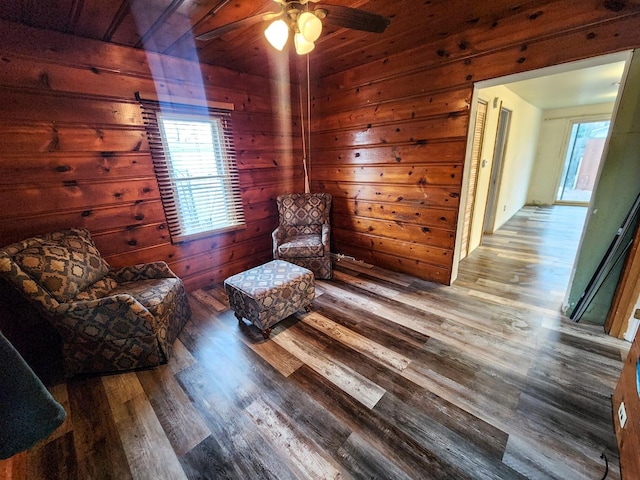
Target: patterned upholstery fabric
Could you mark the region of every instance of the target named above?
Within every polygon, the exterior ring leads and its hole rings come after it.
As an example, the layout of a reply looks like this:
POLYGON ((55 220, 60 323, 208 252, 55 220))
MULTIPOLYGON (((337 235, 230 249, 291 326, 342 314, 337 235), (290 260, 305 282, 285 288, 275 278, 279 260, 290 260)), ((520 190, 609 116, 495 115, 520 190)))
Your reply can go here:
POLYGON ((301 235, 294 237, 289 237, 287 242, 283 243, 278 250, 280 258, 285 259, 299 257, 322 257, 324 250, 320 235, 301 235))
POLYGON ((153 366, 166 362, 171 354, 173 342, 191 314, 183 284, 164 262, 137 265, 112 271, 101 257, 86 229, 71 229, 31 238, 0 249, 0 274, 46 315, 63 339, 63 354, 67 374, 71 375, 82 372, 106 372, 153 366), (75 289, 79 290, 73 297, 67 298, 75 289))
POLYGON ((93 300, 101 298, 105 296, 115 288, 118 286, 117 282, 110 276, 105 276, 105 277, 89 286, 89 287, 77 294, 74 299, 75 301, 82 300, 93 300))
POLYGON ((57 232, 49 239, 43 239, 18 253, 14 257, 14 261, 28 274, 60 302, 68 301, 95 282, 103 278, 109 272, 109 265, 103 260, 92 241, 88 240, 81 229, 73 229, 64 234, 57 232))
POLYGON ((268 329, 273 325, 306 306, 311 304, 315 296, 314 277, 312 272, 306 269, 281 260, 275 260, 265 264, 227 278, 224 283, 225 290, 228 295, 230 307, 239 319, 243 317, 249 320, 268 335, 268 329))
POLYGON ((298 236, 303 235, 315 235, 319 237, 322 233, 322 224, 310 224, 312 225, 298 226, 292 226, 284 225, 283 228, 285 233, 285 237, 289 238, 298 236))
POLYGON ((290 194, 278 196, 278 208, 281 225, 290 226, 301 226, 318 225, 324 223, 327 218, 328 209, 326 203, 328 194, 290 194))
POLYGON ((279 226, 272 234, 274 259, 282 259, 306 268, 312 271, 316 278, 327 279, 332 278, 332 268, 330 256, 330 223, 329 219, 332 197, 329 193, 318 193, 314 194, 290 194, 277 196, 277 204, 279 216, 279 226))

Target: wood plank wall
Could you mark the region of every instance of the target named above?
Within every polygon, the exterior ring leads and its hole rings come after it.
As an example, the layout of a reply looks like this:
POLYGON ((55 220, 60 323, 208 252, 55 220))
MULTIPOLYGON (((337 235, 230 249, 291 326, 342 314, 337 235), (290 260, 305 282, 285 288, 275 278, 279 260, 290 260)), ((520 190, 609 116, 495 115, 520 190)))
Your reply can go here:
MULTIPOLYGON (((471 100, 474 82, 632 48, 640 47, 640 5, 638 1, 576 1, 554 0, 545 2, 526 2, 513 8, 499 18, 486 16, 470 21, 467 30, 442 35, 438 40, 359 67, 317 79, 312 86, 311 182, 313 191, 326 191, 334 195, 332 251, 425 279, 448 284, 451 280, 471 100)), ((447 2, 433 3, 434 15, 453 15, 447 2)), ((320 56, 318 63, 329 62, 320 56)), ((360 54, 354 46, 352 55, 360 54)), ((316 50, 322 55, 321 43, 316 50)))
POLYGON ((277 92, 289 90, 288 78, 283 88, 267 79, 159 55, 87 39, 0 22, 0 210, 0 245, 5 245, 32 235, 73 226, 84 226, 90 230, 102 254, 114 267, 154 260, 165 260, 184 281, 189 290, 222 280, 229 275, 271 259, 271 232, 277 224, 275 198, 278 194, 303 190, 303 177, 300 150, 297 102, 292 108, 288 98, 282 103, 277 92), (154 92, 182 97, 207 99, 234 103, 235 109, 232 117, 247 227, 242 230, 175 245, 170 242, 139 107, 134 98, 135 91, 154 92))

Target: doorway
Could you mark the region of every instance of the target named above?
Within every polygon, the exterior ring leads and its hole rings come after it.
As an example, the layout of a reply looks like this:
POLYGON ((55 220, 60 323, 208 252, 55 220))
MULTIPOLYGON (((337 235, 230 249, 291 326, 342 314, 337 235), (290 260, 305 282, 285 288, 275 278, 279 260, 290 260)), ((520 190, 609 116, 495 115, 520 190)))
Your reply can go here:
MULTIPOLYGON (((459 262, 483 242, 484 231, 496 231, 525 205, 553 205, 557 203, 575 204, 575 198, 570 197, 569 187, 594 191, 590 181, 597 182, 597 176, 592 176, 593 165, 583 157, 581 165, 565 166, 567 141, 574 124, 608 121, 611 117, 623 71, 631 52, 623 52, 573 63, 477 83, 474 89, 464 177, 462 208, 458 220, 459 226, 452 280, 456 277, 459 262), (479 101, 489 102, 484 120, 486 126, 480 153, 472 151, 474 139, 479 101), (504 121, 498 129, 498 117, 509 116, 508 130, 504 121), (500 152, 504 158, 502 164, 494 170, 493 159, 500 159, 500 152), (545 140, 550 132, 556 136, 552 141, 545 140), (506 134, 506 141, 502 144, 500 131, 506 134), (474 164, 478 170, 477 176, 470 170, 474 164), (514 97, 521 103, 513 106, 514 97), (558 200, 561 185, 564 191, 558 200), (502 108, 508 109, 510 113, 502 112, 502 108)), ((576 127, 576 139, 585 133, 586 127, 576 127)))

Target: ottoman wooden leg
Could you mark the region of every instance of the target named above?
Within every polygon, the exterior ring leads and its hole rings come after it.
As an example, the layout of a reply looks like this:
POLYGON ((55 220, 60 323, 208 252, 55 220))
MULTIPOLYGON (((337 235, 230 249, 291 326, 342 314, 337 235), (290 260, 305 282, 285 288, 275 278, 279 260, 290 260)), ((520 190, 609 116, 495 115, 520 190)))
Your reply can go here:
POLYGON ((271 331, 271 328, 267 328, 267 329, 261 331, 262 335, 263 335, 264 339, 268 339, 270 335, 271 331))
POLYGON ((304 307, 306 313, 307 313, 311 312, 312 308, 311 304, 308 305, 304 307))
POLYGON ((242 324, 243 323, 242 316, 235 312, 234 313, 234 314, 238 320, 238 322, 242 324))

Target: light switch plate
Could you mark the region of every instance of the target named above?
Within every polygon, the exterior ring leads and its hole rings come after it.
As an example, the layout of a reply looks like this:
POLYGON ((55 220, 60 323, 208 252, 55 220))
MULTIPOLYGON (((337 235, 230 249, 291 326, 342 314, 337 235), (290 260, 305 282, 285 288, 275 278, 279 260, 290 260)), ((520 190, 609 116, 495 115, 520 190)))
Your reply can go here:
POLYGON ((627 416, 625 406, 624 407, 624 402, 621 402, 618 409, 618 416, 619 420, 620 428, 624 428, 625 425, 627 420, 627 416))

